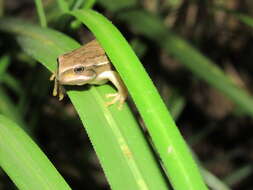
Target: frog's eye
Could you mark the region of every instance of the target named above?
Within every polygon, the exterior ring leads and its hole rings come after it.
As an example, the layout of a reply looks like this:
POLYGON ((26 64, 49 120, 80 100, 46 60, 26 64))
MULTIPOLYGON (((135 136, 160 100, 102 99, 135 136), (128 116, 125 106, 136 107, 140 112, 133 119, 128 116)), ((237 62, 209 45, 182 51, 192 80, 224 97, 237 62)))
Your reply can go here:
POLYGON ((84 70, 84 66, 77 66, 79 67, 75 67, 74 70, 75 73, 78 74, 82 73, 84 70))

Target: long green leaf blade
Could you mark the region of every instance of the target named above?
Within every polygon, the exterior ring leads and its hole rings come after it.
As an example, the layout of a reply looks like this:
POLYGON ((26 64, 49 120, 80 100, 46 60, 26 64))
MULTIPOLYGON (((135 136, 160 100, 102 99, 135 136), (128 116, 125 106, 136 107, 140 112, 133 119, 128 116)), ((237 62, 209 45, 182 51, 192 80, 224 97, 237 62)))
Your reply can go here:
POLYGON ((47 23, 45 14, 42 1, 40 0, 35 0, 36 7, 37 9, 37 13, 39 17, 40 25, 43 27, 47 27, 47 23))
POLYGON ((2 82, 2 78, 4 74, 5 74, 8 67, 10 63, 10 57, 5 55, 5 56, 0 57, 0 82, 2 82))
POLYGON ((222 92, 227 96, 243 110, 249 115, 253 116, 253 100, 251 96, 243 89, 235 85, 228 76, 209 59, 201 54, 198 50, 194 48, 188 43, 184 40, 167 29, 163 23, 158 17, 142 11, 131 11, 126 13, 122 13, 119 17, 121 19, 128 22, 135 31, 153 40, 160 46, 164 48, 168 53, 168 54, 172 55, 177 59, 196 75, 208 83, 222 92))
POLYGON ((100 14, 92 10, 80 11, 77 10, 70 13, 80 20, 91 30, 103 47, 112 62, 122 77, 146 124, 149 132, 157 150, 159 153, 165 168, 175 189, 181 189, 197 190, 207 189, 200 175, 196 165, 192 158, 188 149, 173 120, 167 110, 152 82, 135 54, 120 32, 112 25, 113 24, 100 14))
POLYGON ((45 155, 26 133, 16 124, 4 116, 0 115, 0 165, 3 169, 10 177, 14 182, 19 189, 24 190, 29 190, 33 189, 40 190, 69 190, 71 189, 45 155))
POLYGON ((6 116, 14 121, 20 126, 24 129, 25 129, 25 125, 26 126, 23 120, 23 119, 20 114, 16 108, 16 105, 12 102, 10 98, 2 87, 0 87, 0 112, 1 114, 6 116))

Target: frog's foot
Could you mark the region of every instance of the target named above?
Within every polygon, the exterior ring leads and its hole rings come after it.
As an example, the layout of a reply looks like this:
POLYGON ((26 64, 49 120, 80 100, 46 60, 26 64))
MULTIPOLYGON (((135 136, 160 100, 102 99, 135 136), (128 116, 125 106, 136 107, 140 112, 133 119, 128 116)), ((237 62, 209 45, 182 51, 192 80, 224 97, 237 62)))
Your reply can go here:
POLYGON ((53 81, 56 77, 55 73, 54 72, 50 77, 50 79, 48 80, 53 81))
POLYGON ((50 81, 54 81, 54 83, 53 96, 57 96, 58 95, 59 97, 60 102, 64 97, 64 91, 65 93, 64 89, 59 83, 56 78, 56 77, 55 73, 53 73, 50 78, 50 81))
POLYGON ((124 103, 126 99, 126 96, 123 95, 119 93, 114 93, 112 94, 108 94, 107 93, 106 98, 110 98, 112 97, 114 98, 110 101, 106 103, 106 106, 109 106, 114 104, 118 101, 119 102, 118 109, 121 110, 124 103))
POLYGON ((59 101, 61 101, 64 97, 64 91, 65 91, 63 87, 59 85, 58 89, 59 87, 59 101))
POLYGON ((58 92, 58 82, 57 82, 55 73, 53 73, 50 78, 50 81, 54 81, 54 87, 53 92, 53 96, 57 96, 58 92))

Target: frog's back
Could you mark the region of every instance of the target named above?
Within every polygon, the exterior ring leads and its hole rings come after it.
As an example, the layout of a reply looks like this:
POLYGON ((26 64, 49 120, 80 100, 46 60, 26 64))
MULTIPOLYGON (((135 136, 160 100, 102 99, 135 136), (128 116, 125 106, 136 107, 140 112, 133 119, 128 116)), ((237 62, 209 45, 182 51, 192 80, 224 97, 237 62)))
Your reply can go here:
POLYGON ((61 63, 67 67, 70 65, 82 64, 87 66, 92 65, 108 64, 109 62, 104 50, 100 45, 97 40, 92 40, 92 41, 79 48, 65 54, 61 56, 61 63))
POLYGON ((77 60, 82 60, 83 63, 86 59, 92 59, 98 57, 105 56, 105 52, 103 48, 100 45, 97 40, 92 40, 92 41, 77 49, 73 51, 63 55, 66 56, 67 56, 77 60))

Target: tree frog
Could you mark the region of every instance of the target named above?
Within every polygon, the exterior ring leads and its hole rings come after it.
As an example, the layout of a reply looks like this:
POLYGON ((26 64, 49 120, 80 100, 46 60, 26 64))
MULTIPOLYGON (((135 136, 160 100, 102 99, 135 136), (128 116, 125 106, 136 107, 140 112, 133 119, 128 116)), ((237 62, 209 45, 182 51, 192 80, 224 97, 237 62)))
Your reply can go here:
POLYGON ((105 83, 109 81, 117 88, 118 92, 113 94, 106 94, 106 98, 113 97, 111 101, 106 103, 107 106, 114 104, 118 101, 120 110, 125 101, 127 97, 127 90, 123 82, 117 72, 113 70, 112 64, 106 55, 104 49, 100 45, 97 40, 92 40, 92 41, 81 47, 68 53, 59 56, 57 60, 58 64, 56 73, 51 76, 50 79, 55 81, 53 95, 56 96, 59 94, 59 100, 62 100, 64 96, 63 93, 63 89, 61 85, 78 85, 93 84, 100 85, 105 83))

